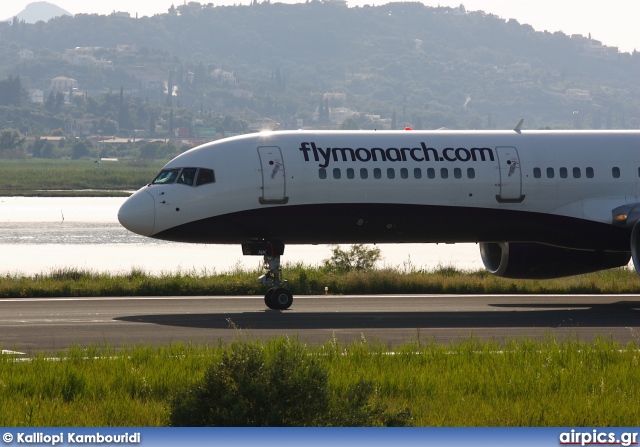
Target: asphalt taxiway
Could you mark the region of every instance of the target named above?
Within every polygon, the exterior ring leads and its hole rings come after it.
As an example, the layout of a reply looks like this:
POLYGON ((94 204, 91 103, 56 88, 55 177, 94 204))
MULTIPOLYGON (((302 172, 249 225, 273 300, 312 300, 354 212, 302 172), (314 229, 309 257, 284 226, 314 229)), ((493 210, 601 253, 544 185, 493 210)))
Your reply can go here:
POLYGON ((372 342, 380 342, 391 347, 407 341, 419 339, 426 342, 447 343, 472 337, 501 341, 526 337, 540 339, 547 337, 570 338, 589 341, 599 336, 612 338, 622 343, 640 340, 640 295, 375 295, 371 296, 296 296, 291 309, 284 311, 267 310, 262 297, 121 297, 91 298, 0 298, 0 345, 1 349, 27 353, 62 350, 72 345, 107 345, 116 348, 125 345, 149 344, 153 345, 174 342, 215 343, 220 340, 229 341, 241 336, 260 338, 288 335, 309 343, 324 343, 334 337, 343 344, 364 338, 372 342))

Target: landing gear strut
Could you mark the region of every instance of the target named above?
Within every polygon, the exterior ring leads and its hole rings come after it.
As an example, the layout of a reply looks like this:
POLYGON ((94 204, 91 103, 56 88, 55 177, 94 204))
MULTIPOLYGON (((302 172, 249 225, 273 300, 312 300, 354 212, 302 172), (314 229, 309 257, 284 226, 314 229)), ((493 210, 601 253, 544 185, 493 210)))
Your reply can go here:
POLYGON ((281 280, 282 272, 280 265, 280 257, 284 251, 284 244, 280 242, 251 242, 253 243, 242 244, 244 255, 263 255, 264 259, 263 268, 268 271, 258 279, 260 283, 270 287, 265 295, 264 302, 270 309, 279 310, 283 310, 287 309, 292 305, 293 299, 293 295, 286 287, 287 280, 281 280))
POLYGON ((272 256, 264 255, 264 261, 263 268, 268 271, 259 278, 259 282, 263 284, 271 287, 265 295, 265 304, 271 309, 277 309, 281 310, 288 309, 291 305, 293 301, 293 297, 290 291, 285 288, 287 281, 281 281, 280 256, 272 256))

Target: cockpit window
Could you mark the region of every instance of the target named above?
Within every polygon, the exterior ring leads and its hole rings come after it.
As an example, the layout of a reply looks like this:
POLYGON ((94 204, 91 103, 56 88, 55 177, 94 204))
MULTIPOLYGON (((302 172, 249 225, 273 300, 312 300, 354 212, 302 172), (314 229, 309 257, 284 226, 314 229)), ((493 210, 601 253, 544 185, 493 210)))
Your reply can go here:
POLYGON ((211 183, 215 183, 215 175, 214 170, 202 168, 181 168, 167 169, 160 172, 157 177, 153 180, 152 184, 170 184, 174 183, 187 185, 190 186, 198 186, 211 183))
POLYGON ((169 184, 174 183, 181 169, 167 169, 161 171, 158 175, 153 181, 152 184, 169 184))
POLYGON ((208 169, 200 168, 198 174, 196 184, 196 186, 198 186, 209 183, 213 183, 215 182, 215 178, 214 171, 210 169, 208 169))
POLYGON ((194 181, 197 168, 183 168, 179 176, 178 177, 177 183, 192 186, 194 181))

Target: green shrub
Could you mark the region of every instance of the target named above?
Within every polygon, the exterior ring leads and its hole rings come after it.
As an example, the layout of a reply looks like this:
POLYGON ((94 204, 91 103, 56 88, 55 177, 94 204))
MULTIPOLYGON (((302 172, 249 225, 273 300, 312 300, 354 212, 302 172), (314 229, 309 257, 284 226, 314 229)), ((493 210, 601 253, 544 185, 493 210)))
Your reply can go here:
POLYGON ((221 360, 207 369, 203 381, 181 393, 173 400, 170 421, 171 426, 353 426, 382 425, 386 421, 394 425, 403 425, 407 420, 397 415, 387 416, 384 411, 372 407, 369 400, 374 387, 366 382, 360 381, 344 390, 337 390, 330 386, 327 367, 298 342, 280 339, 267 345, 251 343, 233 343, 223 354, 221 360))
POLYGON ((332 254, 331 258, 323 260, 324 266, 330 270, 338 272, 348 272, 353 270, 360 271, 370 271, 375 267, 375 263, 381 258, 381 252, 379 248, 369 248, 361 244, 356 244, 351 246, 348 251, 341 249, 339 245, 332 245, 332 254))
POLYGON ((174 399, 170 425, 177 426, 311 426, 318 422, 328 407, 327 374, 317 361, 305 354, 297 344, 279 343, 279 347, 269 357, 265 345, 233 343, 224 353, 220 362, 209 367, 202 382, 174 399))

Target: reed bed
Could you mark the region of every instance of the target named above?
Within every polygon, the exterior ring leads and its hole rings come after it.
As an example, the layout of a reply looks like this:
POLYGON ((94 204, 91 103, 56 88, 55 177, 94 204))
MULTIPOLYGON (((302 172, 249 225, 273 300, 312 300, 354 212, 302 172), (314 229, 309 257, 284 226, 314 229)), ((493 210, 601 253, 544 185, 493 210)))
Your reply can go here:
POLYGON ((63 195, 64 191, 79 190, 132 190, 137 189, 150 182, 157 174, 165 163, 161 161, 129 161, 107 162, 98 163, 92 160, 63 160, 32 159, 28 160, 3 160, 2 178, 0 178, 0 195, 36 195, 40 196, 63 195))
POLYGON ((297 340, 284 338, 256 342, 249 334, 240 334, 234 343, 213 345, 174 344, 159 347, 134 346, 116 350, 108 347, 72 348, 53 355, 42 354, 25 361, 5 355, 0 358, 0 426, 168 426, 176 396, 191 387, 200 387, 207 367, 220 364, 222 358, 241 343, 263 351, 268 361, 293 348, 312 359, 326 372, 332 399, 339 399, 350 389, 367 383, 366 407, 402 417, 372 420, 414 426, 638 426, 640 422, 639 352, 636 344, 622 346, 611 339, 599 339, 590 343, 549 338, 543 341, 513 340, 500 344, 471 338, 451 345, 440 345, 420 339, 391 349, 364 339, 350 345, 340 345, 334 338, 319 346, 308 346, 297 340))
MULTIPOLYGON (((468 272, 449 267, 442 267, 432 270, 386 268, 363 272, 354 271, 338 273, 329 268, 299 264, 285 265, 285 276, 293 293, 298 295, 325 294, 325 286, 331 295, 352 294, 566 294, 632 294, 640 292, 640 278, 631 270, 623 268, 552 280, 511 280, 493 276, 484 271, 468 272)), ((152 275, 137 268, 125 273, 102 273, 81 269, 63 268, 32 276, 10 273, 0 276, 0 297, 126 296, 217 295, 262 295, 265 290, 255 280, 263 271, 235 269, 220 273, 208 271, 182 271, 152 275)))

